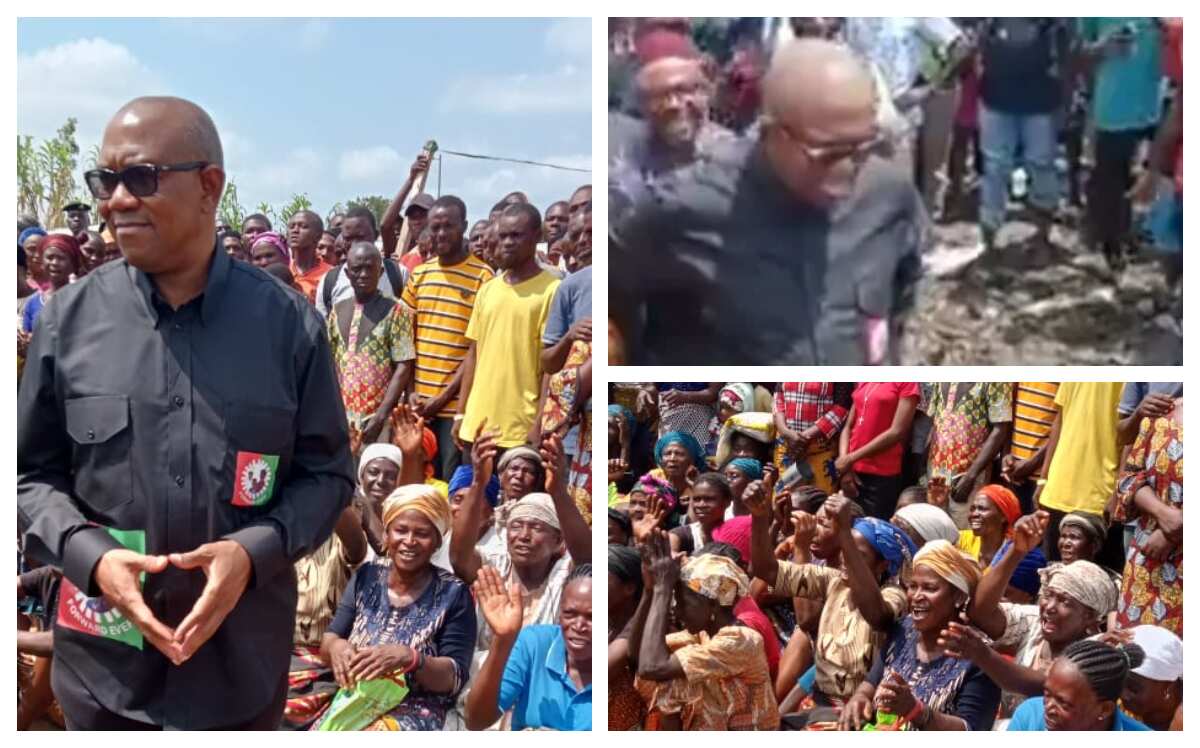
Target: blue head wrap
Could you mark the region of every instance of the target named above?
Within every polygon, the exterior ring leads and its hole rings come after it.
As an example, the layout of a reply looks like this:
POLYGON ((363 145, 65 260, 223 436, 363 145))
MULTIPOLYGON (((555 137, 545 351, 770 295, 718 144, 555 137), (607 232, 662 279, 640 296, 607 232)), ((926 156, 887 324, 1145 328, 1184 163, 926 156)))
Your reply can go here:
POLYGON ((859 532, 888 563, 888 576, 895 576, 906 562, 910 562, 917 551, 915 543, 897 527, 889 522, 877 518, 867 517, 856 520, 853 525, 853 529, 859 532))
MULTIPOLYGON (((1039 594, 1042 580, 1039 571, 1047 566, 1047 562, 1040 548, 1035 548, 1027 554, 1018 564, 1010 580, 1011 586, 1035 597, 1039 594)), ((1005 541, 993 560, 992 565, 997 564, 1012 548, 1011 541, 1005 541)))
POLYGON ((45 237, 48 233, 41 228, 36 226, 26 228, 26 229, 20 233, 18 240, 18 245, 23 247, 24 244, 27 239, 32 236, 40 236, 45 237))
POLYGON ((761 462, 755 459, 742 457, 731 460, 727 465, 737 469, 745 475, 750 480, 760 480, 763 475, 762 466, 761 462))
MULTIPOLYGON (((473 481, 473 468, 469 465, 461 465, 456 469, 449 482, 447 494, 452 496, 458 491, 470 486, 473 481)), ((500 486, 498 479, 493 475, 485 488, 485 498, 493 508, 498 505, 500 486)))
POLYGON ((618 404, 610 404, 608 407, 608 413, 609 417, 618 417, 623 420, 626 428, 626 432, 631 438, 636 425, 636 420, 634 414, 627 408, 618 404))
POLYGON ((703 471, 706 467, 704 452, 697 440, 690 434, 680 431, 671 431, 662 436, 655 445, 654 454, 656 464, 662 467, 663 457, 663 450, 672 444, 680 444, 691 454, 693 465, 699 470, 703 471))

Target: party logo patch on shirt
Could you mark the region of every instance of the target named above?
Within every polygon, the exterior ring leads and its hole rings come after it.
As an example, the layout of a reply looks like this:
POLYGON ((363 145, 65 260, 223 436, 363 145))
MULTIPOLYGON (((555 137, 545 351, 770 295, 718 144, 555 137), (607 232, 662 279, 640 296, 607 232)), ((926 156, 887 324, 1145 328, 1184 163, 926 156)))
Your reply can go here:
POLYGON ((231 502, 235 506, 250 507, 263 505, 271 498, 275 484, 278 468, 279 456, 239 451, 237 455, 233 496, 231 502))
MULTIPOLYGON (((101 597, 88 597, 64 576, 61 581, 57 620, 60 626, 87 634, 120 642, 141 650, 144 639, 141 631, 125 616, 101 597)), ((118 530, 106 528, 109 533, 127 548, 141 554, 145 554, 145 532, 141 530, 118 530)), ((145 572, 139 576, 139 584, 144 584, 145 572)))

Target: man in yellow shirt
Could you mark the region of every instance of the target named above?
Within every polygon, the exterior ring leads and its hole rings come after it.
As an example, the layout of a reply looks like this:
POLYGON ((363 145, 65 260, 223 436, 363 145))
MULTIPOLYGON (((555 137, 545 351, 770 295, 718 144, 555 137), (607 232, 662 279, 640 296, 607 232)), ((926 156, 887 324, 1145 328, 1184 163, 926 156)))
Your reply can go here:
MULTIPOLYGON (((1115 486, 1118 464, 1118 408, 1123 388, 1122 382, 1064 382, 1059 387, 1054 400, 1058 413, 1050 434, 1042 476, 1035 499, 1039 507, 1050 512, 1051 518, 1043 540, 1043 552, 1049 562, 1058 560, 1059 523, 1066 514, 1075 511, 1103 516, 1115 486)), ((1111 558, 1119 564, 1123 559, 1120 552, 1121 531, 1119 526, 1110 531, 1104 550, 1097 561, 1102 563, 1111 558)))
POLYGON ((537 446, 540 440, 539 414, 544 377, 540 362, 541 338, 552 301, 560 281, 538 265, 535 247, 541 234, 541 216, 537 209, 526 202, 505 207, 500 216, 495 260, 501 273, 482 286, 476 298, 466 333, 470 346, 465 360, 459 414, 454 433, 456 441, 464 445, 464 463, 470 459, 470 442, 474 441, 484 420, 488 429, 499 429, 498 447, 506 449, 528 443, 537 446))

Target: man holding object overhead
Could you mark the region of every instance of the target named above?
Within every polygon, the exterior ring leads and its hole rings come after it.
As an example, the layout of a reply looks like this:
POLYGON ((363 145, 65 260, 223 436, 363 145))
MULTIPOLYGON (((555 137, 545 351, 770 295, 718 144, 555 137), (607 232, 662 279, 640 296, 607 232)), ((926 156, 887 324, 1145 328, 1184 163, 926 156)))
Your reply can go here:
POLYGON ((133 99, 116 113, 105 130, 98 162, 84 177, 124 255, 61 291, 40 315, 18 399, 18 517, 30 557, 63 567, 64 576, 55 636, 52 684, 71 729, 275 729, 282 715, 297 594, 292 563, 327 540, 353 489, 346 423, 329 348, 316 312, 261 271, 230 259, 214 242, 216 209, 225 181, 221 143, 210 117, 196 105, 174 97, 133 99))

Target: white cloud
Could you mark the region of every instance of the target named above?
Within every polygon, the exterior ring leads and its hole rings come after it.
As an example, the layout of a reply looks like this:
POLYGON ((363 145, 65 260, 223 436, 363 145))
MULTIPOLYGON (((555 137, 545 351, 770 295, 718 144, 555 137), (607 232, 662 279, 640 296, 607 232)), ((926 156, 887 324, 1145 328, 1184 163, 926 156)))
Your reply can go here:
POLYGON ((391 146, 378 146, 362 149, 356 149, 343 152, 339 160, 338 173, 342 181, 368 181, 392 174, 397 174, 403 167, 400 154, 391 146))
POLYGON ((120 106, 138 96, 166 93, 168 89, 162 79, 145 65, 125 46, 98 37, 67 42, 32 53, 18 55, 17 68, 18 133, 48 137, 70 117, 78 118, 79 142, 99 143, 104 125, 120 106))
POLYGON ((591 74, 589 69, 566 65, 556 71, 545 73, 528 73, 494 76, 467 76, 451 81, 438 104, 441 113, 472 113, 501 115, 578 113, 591 112, 591 74))

